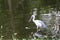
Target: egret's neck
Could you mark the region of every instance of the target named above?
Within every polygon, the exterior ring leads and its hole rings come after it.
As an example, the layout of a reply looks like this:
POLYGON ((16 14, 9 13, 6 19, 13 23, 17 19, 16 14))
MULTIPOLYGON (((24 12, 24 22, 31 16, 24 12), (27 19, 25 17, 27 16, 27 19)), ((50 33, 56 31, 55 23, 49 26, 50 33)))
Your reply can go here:
POLYGON ((34 14, 32 21, 33 19, 33 23, 35 20, 35 16, 34 14))
POLYGON ((35 19, 36 18, 33 18, 33 22, 35 19))

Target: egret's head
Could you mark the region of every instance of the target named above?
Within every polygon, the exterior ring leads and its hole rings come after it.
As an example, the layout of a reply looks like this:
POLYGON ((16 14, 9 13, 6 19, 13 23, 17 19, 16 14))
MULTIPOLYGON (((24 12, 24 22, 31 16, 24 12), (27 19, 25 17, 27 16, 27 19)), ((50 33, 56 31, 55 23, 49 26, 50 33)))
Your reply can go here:
POLYGON ((29 21, 30 23, 30 21, 35 19, 35 15, 32 15, 29 21))

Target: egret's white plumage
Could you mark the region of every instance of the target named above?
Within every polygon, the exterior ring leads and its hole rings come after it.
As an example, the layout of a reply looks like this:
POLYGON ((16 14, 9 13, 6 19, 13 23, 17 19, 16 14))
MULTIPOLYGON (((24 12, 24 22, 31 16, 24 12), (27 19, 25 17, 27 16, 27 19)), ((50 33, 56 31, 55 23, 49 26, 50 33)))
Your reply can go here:
POLYGON ((47 28, 47 27, 43 21, 39 20, 35 20, 35 17, 37 14, 36 15, 37 11, 34 11, 32 16, 31 17, 29 21, 30 23, 31 19, 32 19, 32 20, 35 24, 37 27, 37 31, 38 29, 39 28, 47 28))
POLYGON ((34 22, 38 29, 39 28, 46 28, 47 27, 43 21, 39 20, 35 20, 35 15, 32 15, 31 17, 33 22, 34 22))

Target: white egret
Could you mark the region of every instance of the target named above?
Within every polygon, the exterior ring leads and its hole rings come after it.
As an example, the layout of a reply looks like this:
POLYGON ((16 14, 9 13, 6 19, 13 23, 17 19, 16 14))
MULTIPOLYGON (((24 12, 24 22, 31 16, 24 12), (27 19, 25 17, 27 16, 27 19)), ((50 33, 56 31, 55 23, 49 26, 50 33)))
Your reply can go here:
POLYGON ((47 28, 47 27, 43 21, 39 20, 35 20, 35 17, 37 14, 36 15, 37 11, 34 11, 32 16, 31 17, 29 21, 30 23, 31 19, 32 19, 32 20, 35 24, 37 27, 37 32, 39 28, 47 28))

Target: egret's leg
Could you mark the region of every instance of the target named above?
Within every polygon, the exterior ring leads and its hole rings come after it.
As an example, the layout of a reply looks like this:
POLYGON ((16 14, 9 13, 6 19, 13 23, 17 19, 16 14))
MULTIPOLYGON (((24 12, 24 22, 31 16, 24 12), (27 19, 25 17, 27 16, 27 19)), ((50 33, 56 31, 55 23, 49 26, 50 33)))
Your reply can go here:
POLYGON ((38 25, 37 27, 37 33, 38 31, 38 25))
POLYGON ((41 30, 40 29, 37 25, 37 32, 41 30))

